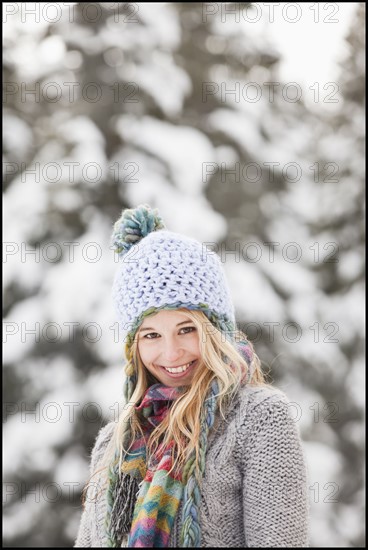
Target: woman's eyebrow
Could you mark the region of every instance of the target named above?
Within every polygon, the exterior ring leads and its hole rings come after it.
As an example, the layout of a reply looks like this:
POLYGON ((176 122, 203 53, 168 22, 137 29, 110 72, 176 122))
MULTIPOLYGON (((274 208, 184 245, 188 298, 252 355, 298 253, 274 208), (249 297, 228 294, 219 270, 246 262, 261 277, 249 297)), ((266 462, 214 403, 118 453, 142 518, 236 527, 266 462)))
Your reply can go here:
MULTIPOLYGON (((153 331, 158 329, 156 329, 151 327, 145 327, 140 329, 140 332, 151 330, 153 331)), ((188 320, 183 321, 177 324, 176 326, 182 326, 180 325, 191 323, 192 321, 188 319, 188 320)))

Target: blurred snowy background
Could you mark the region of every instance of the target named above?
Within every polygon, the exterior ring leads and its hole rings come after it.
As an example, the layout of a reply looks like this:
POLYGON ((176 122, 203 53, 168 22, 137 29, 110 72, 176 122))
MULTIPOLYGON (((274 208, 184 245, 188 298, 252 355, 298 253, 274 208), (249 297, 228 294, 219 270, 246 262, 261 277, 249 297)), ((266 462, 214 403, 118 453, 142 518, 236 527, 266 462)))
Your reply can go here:
POLYGON ((270 380, 290 397, 304 443, 310 476, 311 546, 361 547, 365 546, 364 473, 364 333, 364 130, 365 46, 364 3, 274 4, 189 3, 73 3, 3 4, 4 125, 3 130, 4 233, 3 264, 4 286, 4 432, 4 546, 9 547, 60 547, 73 545, 79 523, 81 490, 88 475, 89 454, 99 428, 114 416, 122 396, 123 344, 119 342, 110 291, 117 264, 109 244, 112 226, 123 208, 143 202, 158 207, 169 228, 210 243, 220 253, 231 285, 239 323, 253 341, 270 380))

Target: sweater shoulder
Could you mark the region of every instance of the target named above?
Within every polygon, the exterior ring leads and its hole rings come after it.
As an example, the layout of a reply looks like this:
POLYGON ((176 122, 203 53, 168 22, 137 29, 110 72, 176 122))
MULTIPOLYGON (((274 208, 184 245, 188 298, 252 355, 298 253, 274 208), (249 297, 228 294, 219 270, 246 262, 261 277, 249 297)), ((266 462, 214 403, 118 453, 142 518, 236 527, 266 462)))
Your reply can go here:
POLYGON ((251 429, 256 425, 257 429, 266 423, 272 425, 280 423, 285 424, 294 423, 291 407, 291 402, 287 395, 280 389, 269 385, 255 386, 246 385, 240 388, 237 397, 233 412, 236 418, 235 424, 237 430, 251 429))
POLYGON ((277 409, 278 404, 289 405, 290 401, 287 395, 283 391, 276 387, 268 385, 253 386, 245 385, 239 389, 235 405, 248 415, 251 414, 257 414, 266 408, 277 409))
POLYGON ((283 391, 275 387, 267 386, 242 388, 239 395, 239 406, 237 410, 236 430, 238 434, 239 440, 246 441, 251 448, 257 438, 260 440, 287 440, 291 443, 299 444, 301 441, 300 429, 295 414, 293 403, 283 391))

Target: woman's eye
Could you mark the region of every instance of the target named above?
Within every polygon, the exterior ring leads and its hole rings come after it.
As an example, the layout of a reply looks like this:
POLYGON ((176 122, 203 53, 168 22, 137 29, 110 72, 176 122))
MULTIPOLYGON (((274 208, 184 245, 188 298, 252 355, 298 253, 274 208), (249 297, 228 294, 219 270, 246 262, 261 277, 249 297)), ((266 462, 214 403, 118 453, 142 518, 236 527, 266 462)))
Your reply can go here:
POLYGON ((144 338, 149 339, 153 339, 157 337, 158 335, 158 333, 152 332, 154 333, 149 333, 144 336, 144 338))
MULTIPOLYGON (((196 328, 194 327, 184 327, 180 329, 179 333, 182 334, 187 334, 192 332, 196 330, 196 328)), ((155 339, 159 337, 160 336, 159 333, 153 332, 152 333, 148 333, 142 337, 144 338, 142 339, 155 339)))
POLYGON ((184 331, 184 333, 189 333, 196 330, 196 328, 194 327, 184 327, 180 330, 184 331))

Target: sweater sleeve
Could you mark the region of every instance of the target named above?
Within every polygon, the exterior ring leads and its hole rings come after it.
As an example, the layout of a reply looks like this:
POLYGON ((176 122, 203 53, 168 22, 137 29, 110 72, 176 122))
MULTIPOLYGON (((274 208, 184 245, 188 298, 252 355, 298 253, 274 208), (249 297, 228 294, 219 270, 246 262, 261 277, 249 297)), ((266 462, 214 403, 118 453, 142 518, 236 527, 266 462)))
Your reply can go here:
POLYGON ((92 547, 91 533, 91 529, 89 521, 91 519, 88 513, 88 508, 86 507, 82 513, 80 522, 76 541, 74 547, 78 548, 87 547, 92 547))
MULTIPOLYGON (((78 532, 74 547, 93 547, 92 540, 93 522, 98 520, 95 516, 94 504, 93 499, 89 498, 89 492, 87 492, 84 509, 81 516, 78 532)), ((94 473, 102 456, 112 432, 112 422, 111 422, 102 428, 101 428, 96 438, 94 446, 91 455, 89 470, 90 477, 94 473)))
POLYGON ((260 403, 253 411, 249 436, 245 439, 243 449, 243 518, 246 543, 247 547, 308 547, 308 528, 309 506, 307 490, 307 471, 298 427, 290 412, 289 400, 282 394, 282 398, 275 396, 260 403))

